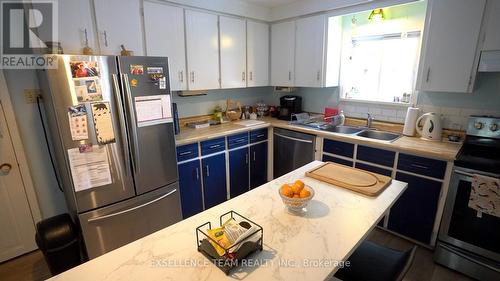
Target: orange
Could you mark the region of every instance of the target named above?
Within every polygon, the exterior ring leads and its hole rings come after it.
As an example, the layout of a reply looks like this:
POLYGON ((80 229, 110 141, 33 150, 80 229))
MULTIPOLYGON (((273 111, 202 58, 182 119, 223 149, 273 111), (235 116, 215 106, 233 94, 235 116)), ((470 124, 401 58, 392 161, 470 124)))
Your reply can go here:
POLYGON ((291 187, 289 186, 291 185, 285 184, 281 186, 281 192, 284 196, 289 197, 293 197, 294 194, 291 187))
POLYGON ((294 193, 293 198, 299 198, 301 197, 297 194, 295 194, 294 193))
POLYGON ((298 184, 294 183, 296 184, 292 184, 294 185, 291 187, 294 194, 300 194, 300 191, 304 188, 298 184))
POLYGON ((301 189, 304 188, 305 185, 303 181, 300 180, 296 180, 294 184, 297 185, 299 185, 301 189))
POLYGON ((302 189, 299 195, 301 199, 302 198, 308 198, 311 194, 312 193, 308 190, 304 189, 302 189))

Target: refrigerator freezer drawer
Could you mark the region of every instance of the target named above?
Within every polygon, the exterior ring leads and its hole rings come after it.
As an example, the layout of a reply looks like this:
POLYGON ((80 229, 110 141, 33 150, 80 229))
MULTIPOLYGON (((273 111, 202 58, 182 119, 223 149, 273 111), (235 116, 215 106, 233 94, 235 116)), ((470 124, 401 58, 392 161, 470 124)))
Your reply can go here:
POLYGON ((180 202, 180 196, 178 182, 170 185, 117 204, 78 215, 80 222, 88 256, 92 259, 168 226, 181 220, 182 216, 180 202))

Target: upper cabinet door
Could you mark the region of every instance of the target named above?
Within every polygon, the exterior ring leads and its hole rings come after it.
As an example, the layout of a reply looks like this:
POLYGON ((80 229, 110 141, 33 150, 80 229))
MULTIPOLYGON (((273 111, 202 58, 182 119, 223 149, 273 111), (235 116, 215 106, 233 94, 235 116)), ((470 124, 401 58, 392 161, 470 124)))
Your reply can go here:
POLYGON ((133 51, 133 55, 144 55, 141 16, 141 10, 139 0, 94 0, 99 43, 101 53, 105 55, 119 55, 121 50, 121 45, 124 45, 125 49, 133 51))
POLYGON ((488 51, 495 50, 500 50, 500 33, 499 29, 500 25, 500 0, 495 0, 493 1, 488 1, 487 4, 486 12, 485 35, 482 50, 488 51))
POLYGON ((245 87, 247 78, 246 69, 246 25, 245 21, 240 19, 221 16, 219 17, 220 37, 221 84, 221 88, 238 88, 245 87))
POLYGON ((247 21, 247 87, 269 86, 269 24, 251 21, 247 21))
POLYGON ((271 25, 271 84, 274 86, 294 86, 294 65, 295 43, 295 21, 291 21, 289 22, 284 22, 271 25))
POLYGON ((168 57, 170 74, 171 91, 176 91, 187 90, 186 56, 185 47, 184 14, 184 10, 181 8, 158 3, 144 1, 144 22, 147 53, 148 56, 161 56, 168 57))
POLYGON ((323 70, 325 38, 325 16, 321 15, 299 19, 296 22, 295 49, 295 86, 304 87, 321 87, 323 84, 323 70))
POLYGON ((216 89, 220 88, 219 77, 219 60, 218 25, 218 16, 212 14, 189 10, 185 10, 187 55, 188 85, 189 90, 193 90, 216 89))
POLYGON ((453 92, 465 93, 472 92, 474 77, 477 69, 476 54, 481 25, 486 0, 429 0, 419 70, 417 82, 417 89, 422 91, 453 92))
POLYGON ((84 47, 89 47, 93 49, 94 53, 99 53, 95 38, 94 29, 92 18, 92 12, 90 4, 90 0, 58 0, 59 40, 60 41, 65 54, 82 54, 84 47))

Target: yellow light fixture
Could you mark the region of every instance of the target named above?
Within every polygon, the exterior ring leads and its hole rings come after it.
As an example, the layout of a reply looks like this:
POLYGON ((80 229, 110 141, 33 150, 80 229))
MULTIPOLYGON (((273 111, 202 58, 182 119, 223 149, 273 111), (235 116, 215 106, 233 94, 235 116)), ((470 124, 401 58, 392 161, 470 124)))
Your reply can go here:
POLYGON ((377 21, 375 22, 381 21, 385 19, 385 15, 384 14, 383 9, 373 9, 368 18, 371 21, 377 21))

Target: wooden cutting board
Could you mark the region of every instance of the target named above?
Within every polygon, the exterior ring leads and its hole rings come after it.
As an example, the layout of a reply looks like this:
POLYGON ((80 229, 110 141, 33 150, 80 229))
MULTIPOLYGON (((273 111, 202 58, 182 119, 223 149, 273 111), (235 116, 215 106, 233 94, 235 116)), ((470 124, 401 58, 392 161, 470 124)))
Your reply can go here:
POLYGON ((387 176, 382 175, 330 162, 327 162, 322 165, 307 172, 306 171, 306 176, 328 183, 364 194, 370 196, 376 196, 382 192, 391 182, 391 178, 387 176))

